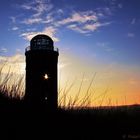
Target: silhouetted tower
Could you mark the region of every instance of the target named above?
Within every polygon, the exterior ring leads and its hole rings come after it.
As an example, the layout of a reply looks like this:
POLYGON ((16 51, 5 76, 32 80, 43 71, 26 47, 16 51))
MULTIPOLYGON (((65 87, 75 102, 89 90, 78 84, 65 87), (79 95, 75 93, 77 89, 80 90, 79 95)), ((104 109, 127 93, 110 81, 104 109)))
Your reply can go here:
POLYGON ((26 90, 25 99, 29 104, 38 105, 45 105, 50 109, 56 109, 57 107, 57 96, 58 98, 57 89, 57 67, 58 57, 59 53, 57 48, 56 50, 53 45, 53 40, 48 36, 43 34, 39 34, 31 39, 30 44, 30 46, 26 48, 26 53, 25 51, 26 59, 26 90))

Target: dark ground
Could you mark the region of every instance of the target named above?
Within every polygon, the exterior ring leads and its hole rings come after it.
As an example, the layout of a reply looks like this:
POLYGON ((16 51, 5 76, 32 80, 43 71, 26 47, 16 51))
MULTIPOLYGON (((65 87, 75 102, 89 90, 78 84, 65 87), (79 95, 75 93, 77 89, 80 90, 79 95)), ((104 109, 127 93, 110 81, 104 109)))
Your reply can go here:
POLYGON ((43 139, 50 140, 65 139, 65 140, 69 139, 74 140, 72 139, 83 140, 100 140, 98 139, 107 140, 136 140, 140 139, 140 106, 138 105, 119 107, 107 107, 88 109, 84 108, 80 109, 71 109, 67 110, 61 109, 52 112, 41 106, 31 107, 24 105, 20 103, 15 103, 11 104, 1 104, 0 109, 0 125, 1 129, 0 134, 0 139, 15 139, 23 139, 28 140, 37 139, 41 140, 43 139))

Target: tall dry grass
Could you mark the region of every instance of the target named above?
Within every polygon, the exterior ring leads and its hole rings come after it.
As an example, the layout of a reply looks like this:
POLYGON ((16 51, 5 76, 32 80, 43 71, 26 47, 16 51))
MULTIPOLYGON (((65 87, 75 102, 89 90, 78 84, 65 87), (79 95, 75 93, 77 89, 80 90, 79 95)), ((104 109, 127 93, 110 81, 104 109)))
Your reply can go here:
POLYGON ((82 79, 77 90, 76 92, 75 90, 75 95, 71 95, 68 93, 71 93, 73 88, 74 88, 74 86, 76 82, 76 78, 72 81, 74 82, 69 83, 69 82, 67 79, 65 86, 62 88, 61 89, 59 85, 59 91, 58 96, 59 94, 58 106, 61 108, 65 109, 69 109, 78 108, 78 109, 85 108, 93 107, 94 100, 95 101, 96 101, 100 99, 100 103, 99 101, 98 106, 99 107, 103 106, 103 104, 106 98, 106 96, 108 92, 108 88, 102 93, 99 95, 95 97, 94 98, 95 94, 95 88, 96 90, 95 83, 96 73, 94 73, 89 82, 86 90, 84 90, 84 94, 82 97, 81 94, 83 93, 84 83, 85 73, 83 73, 82 78, 82 79))
POLYGON ((24 84, 25 86, 24 82, 25 76, 23 75, 18 74, 14 73, 13 72, 11 67, 8 67, 8 69, 5 74, 5 67, 7 63, 6 62, 0 65, 0 94, 1 98, 4 97, 6 97, 10 99, 21 99, 23 98, 25 93, 24 92, 25 87, 24 84))
MULTIPOLYGON (((83 72, 82 79, 76 92, 75 91, 75 95, 71 95, 72 89, 73 89, 77 79, 75 77, 75 79, 71 84, 67 79, 66 85, 62 87, 61 88, 59 84, 58 97, 58 106, 61 108, 66 109, 81 108, 91 107, 93 102, 99 99, 100 99, 99 107, 100 106, 102 106, 107 94, 108 90, 108 89, 97 97, 94 97, 95 93, 95 88, 94 84, 96 75, 96 73, 94 73, 90 80, 86 90, 85 91, 84 96, 81 96, 83 90, 85 74, 83 72)), ((20 100, 24 98, 25 92, 25 75, 20 75, 12 72, 12 68, 10 66, 5 74, 4 69, 7 63, 6 62, 0 65, 0 97, 1 99, 4 97, 11 99, 16 99, 20 100)), ((60 84, 60 81, 59 82, 60 84)))

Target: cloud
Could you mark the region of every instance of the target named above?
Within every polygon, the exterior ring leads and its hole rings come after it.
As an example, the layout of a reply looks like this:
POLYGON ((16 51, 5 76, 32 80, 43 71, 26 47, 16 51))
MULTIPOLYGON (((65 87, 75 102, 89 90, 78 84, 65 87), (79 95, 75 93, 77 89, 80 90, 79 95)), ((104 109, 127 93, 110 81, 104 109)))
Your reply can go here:
POLYGON ((127 82, 131 85, 135 85, 139 84, 139 81, 134 79, 129 79, 127 82))
POLYGON ((33 37, 39 33, 37 32, 24 32, 26 33, 22 33, 20 36, 27 40, 31 40, 32 38, 33 37))
POLYGON ((132 26, 133 25, 136 23, 136 19, 134 17, 131 22, 132 26))
POLYGON ((16 53, 18 54, 16 54, 12 56, 0 56, 0 64, 6 63, 6 65, 11 65, 11 66, 15 64, 22 63, 24 63, 25 62, 24 55, 20 54, 16 53))
POLYGON ((97 46, 103 49, 107 52, 112 52, 113 50, 113 48, 111 48, 109 43, 107 42, 99 42, 98 41, 97 46))
POLYGON ((15 31, 19 29, 16 25, 15 28, 14 26, 11 30, 15 31))
POLYGON ((86 24, 84 27, 84 29, 90 31, 94 31, 99 27, 102 25, 98 22, 97 22, 93 24, 86 24))
POLYGON ((87 11, 83 12, 75 12, 69 17, 64 19, 57 22, 56 26, 59 26, 66 25, 67 28, 75 31, 81 33, 86 34, 94 31, 100 27, 102 26, 106 26, 110 24, 111 24, 111 22, 107 22, 103 23, 99 22, 98 14, 93 11, 87 11))
POLYGON ((106 26, 112 23, 110 22, 103 23, 97 22, 95 23, 89 24, 87 23, 82 25, 72 24, 67 26, 67 28, 71 29, 80 33, 86 34, 87 33, 93 32, 98 29, 98 28, 102 26, 106 26))
POLYGON ((72 64, 69 62, 66 63, 62 62, 64 63, 59 63, 58 68, 61 69, 62 69, 72 64))
POLYGON ((43 20, 40 18, 27 18, 29 19, 25 19, 25 20, 20 23, 23 23, 29 25, 36 23, 39 23, 43 20))
POLYGON ((17 53, 21 53, 21 49, 17 48, 16 51, 17 53))
POLYGON ((55 41, 59 41, 59 40, 56 36, 55 38, 56 31, 57 29, 52 26, 48 27, 46 27, 43 32, 45 34, 50 35, 48 36, 53 37, 51 38, 55 41))
POLYGON ((72 17, 69 17, 58 22, 58 24, 63 25, 76 22, 79 23, 81 23, 92 22, 90 21, 95 22, 99 19, 98 18, 94 12, 92 11, 87 11, 85 12, 76 12, 72 15, 70 16, 72 17))
POLYGON ((22 98, 24 95, 24 91, 25 91, 24 87, 25 83, 25 56, 20 54, 16 54, 12 56, 0 56, 0 62, 1 80, 0 82, 1 86, 5 86, 6 87, 10 90, 12 91, 12 87, 15 86, 16 88, 18 84, 19 86, 19 92, 15 94, 16 93, 12 94, 13 92, 8 93, 8 96, 17 97, 18 97, 22 98))
POLYGON ((59 14, 63 14, 65 12, 61 9, 58 9, 57 12, 59 14))
POLYGON ((12 23, 16 23, 16 17, 13 16, 11 17, 10 18, 12 22, 12 23))
POLYGON ((26 32, 21 34, 20 36, 24 37, 25 39, 30 40, 35 36, 39 34, 45 34, 51 37, 55 42, 60 40, 55 36, 56 32, 57 29, 55 27, 51 26, 48 26, 50 27, 46 27, 42 32, 26 32))
POLYGON ((2 71, 2 73, 7 73, 5 74, 10 73, 23 74, 25 70, 25 67, 22 66, 25 66, 25 56, 21 54, 17 54, 19 53, 16 54, 12 56, 0 56, 0 67, 2 71))
POLYGON ((0 56, 0 67, 1 65, 2 64, 7 61, 7 58, 3 56, 0 56))
POLYGON ((35 12, 35 15, 34 13, 33 17, 37 17, 41 15, 46 11, 50 11, 53 7, 53 5, 48 1, 50 0, 44 1, 46 0, 37 0, 30 2, 22 5, 21 7, 26 10, 29 10, 35 12))
MULTIPOLYGON (((53 8, 53 6, 50 1, 51 0, 31 0, 33 1, 28 1, 28 3, 24 3, 24 4, 20 6, 26 11, 28 11, 28 17, 25 18, 23 15, 21 20, 20 21, 19 24, 23 24, 22 26, 29 25, 31 26, 28 26, 28 31, 24 26, 22 32, 20 35, 20 36, 25 38, 25 39, 29 40, 36 35, 42 33, 46 34, 52 37, 54 41, 58 41, 59 40, 56 36, 57 31, 62 27, 66 29, 72 30, 86 35, 91 35, 89 34, 97 30, 98 28, 109 25, 112 23, 103 21, 107 15, 111 14, 111 9, 107 7, 93 10, 81 11, 74 11, 70 9, 72 11, 68 14, 66 9, 66 12, 64 12, 64 9, 57 8, 53 8), (37 30, 31 30, 35 28, 37 30), (44 26, 48 26, 47 28, 44 26)), ((11 20, 15 20, 13 16, 11 20)), ((17 28, 13 28, 13 30, 17 30, 17 28)))
POLYGON ((79 27, 75 24, 71 24, 73 25, 69 25, 66 27, 72 30, 76 31, 80 33, 83 33, 84 34, 89 32, 85 30, 80 27, 79 27))
POLYGON ((1 48, 0 49, 0 53, 7 53, 8 49, 7 51, 7 48, 3 47, 1 48))
POLYGON ((45 19, 40 22, 42 23, 51 23, 55 20, 54 19, 52 15, 52 13, 51 13, 47 14, 47 15, 45 19))
POLYGON ((26 28, 27 33, 28 32, 35 31, 38 29, 36 28, 26 28))
POLYGON ((49 0, 45 1, 47 0, 34 0, 36 1, 32 1, 28 3, 26 3, 21 6, 24 10, 31 11, 31 13, 29 17, 25 19, 24 19, 20 22, 23 23, 27 25, 37 24, 40 23, 40 24, 43 23, 49 23, 53 22, 53 20, 52 13, 54 13, 49 11, 52 10, 53 6, 50 2, 49 0), (47 16, 45 17, 44 13, 45 15, 47 11, 47 16))
POLYGON ((46 24, 51 23, 55 20, 54 19, 52 14, 54 13, 48 13, 46 17, 43 17, 39 16, 41 17, 37 16, 39 17, 34 17, 34 15, 33 15, 28 18, 27 18, 20 22, 20 23, 28 25, 37 24, 43 24, 41 23, 45 24, 44 23, 46 24))
POLYGON ((104 7, 100 8, 97 8, 96 11, 97 15, 104 18, 104 17, 112 15, 113 14, 112 10, 113 12, 113 8, 109 7, 104 7))
POLYGON ((133 33, 128 33, 127 36, 131 38, 132 38, 136 35, 133 33))
POLYGON ((8 61, 11 63, 20 63, 24 62, 24 55, 20 54, 17 54, 10 57, 8 57, 8 61))
POLYGON ((123 6, 120 2, 118 5, 118 9, 119 7, 120 9, 124 7, 123 6))
MULTIPOLYGON (((106 26, 110 24, 111 24, 111 22, 107 22, 103 23, 99 22, 98 15, 98 14, 93 11, 86 11, 82 12, 71 12, 73 13, 66 18, 62 17, 60 18, 62 19, 56 20, 56 18, 53 12, 48 13, 48 15, 44 18, 37 17, 33 17, 26 19, 23 21, 21 22, 28 25, 32 24, 43 23, 48 24, 48 27, 41 31, 35 32, 25 32, 20 35, 21 36, 28 40, 29 40, 36 35, 42 33, 46 34, 53 38, 54 41, 59 41, 59 40, 55 35, 58 29, 63 26, 69 29, 83 34, 87 34, 91 32, 93 32, 98 29, 98 28, 102 26, 106 26)), ((64 10, 60 9, 55 12, 63 13, 63 11, 64 10)), ((26 6, 26 9, 30 9, 29 7, 27 8, 26 6)))

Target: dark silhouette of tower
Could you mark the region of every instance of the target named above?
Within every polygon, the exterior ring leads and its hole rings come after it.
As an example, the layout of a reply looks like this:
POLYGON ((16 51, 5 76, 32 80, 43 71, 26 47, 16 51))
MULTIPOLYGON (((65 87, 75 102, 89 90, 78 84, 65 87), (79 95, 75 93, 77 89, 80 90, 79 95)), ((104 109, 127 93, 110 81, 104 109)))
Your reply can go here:
POLYGON ((25 99, 29 104, 36 105, 45 105, 48 109, 52 109, 52 110, 57 108, 57 100, 58 96, 57 91, 57 67, 58 57, 59 53, 57 48, 56 50, 53 45, 53 40, 48 36, 43 34, 39 34, 31 39, 30 44, 30 46, 26 48, 26 53, 25 51, 26 59, 26 88, 25 99))

